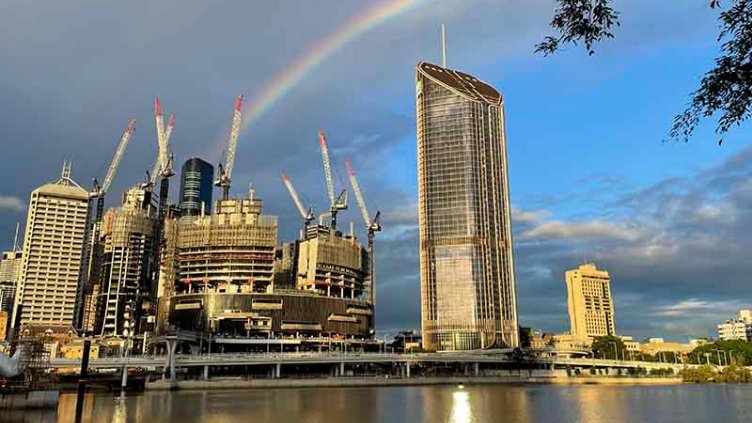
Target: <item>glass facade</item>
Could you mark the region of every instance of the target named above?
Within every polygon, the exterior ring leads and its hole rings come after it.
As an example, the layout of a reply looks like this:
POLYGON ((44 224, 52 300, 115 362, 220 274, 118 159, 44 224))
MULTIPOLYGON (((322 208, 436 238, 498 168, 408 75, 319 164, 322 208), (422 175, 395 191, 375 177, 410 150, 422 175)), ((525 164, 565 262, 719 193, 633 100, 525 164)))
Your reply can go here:
POLYGON ((213 166, 200 158, 191 158, 186 161, 182 168, 180 192, 180 208, 182 216, 198 216, 201 212, 202 202, 204 205, 206 214, 211 214, 214 170, 213 166))
POLYGON ((463 350, 518 347, 518 333, 509 192, 508 183, 503 100, 498 91, 470 75, 423 62, 417 66, 416 84, 421 286, 423 340, 426 348, 438 350, 463 350))

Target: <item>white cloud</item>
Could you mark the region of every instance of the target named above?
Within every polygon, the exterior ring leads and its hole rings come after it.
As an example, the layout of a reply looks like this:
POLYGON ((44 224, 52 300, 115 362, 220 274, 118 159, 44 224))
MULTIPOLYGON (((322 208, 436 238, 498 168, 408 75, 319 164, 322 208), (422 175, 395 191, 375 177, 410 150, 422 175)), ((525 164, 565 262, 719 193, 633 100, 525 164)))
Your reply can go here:
POLYGON ((25 208, 25 204, 20 198, 12 196, 6 196, 0 195, 0 210, 19 211, 23 211, 25 208))
POLYGON ((536 210, 530 211, 517 208, 513 207, 512 214, 512 219, 513 223, 523 224, 530 223, 536 223, 542 220, 550 214, 547 210, 536 210))
POLYGON ((691 298, 686 300, 681 300, 673 304, 657 307, 656 315, 668 317, 689 317, 693 318, 700 317, 707 315, 715 316, 718 321, 729 318, 739 310, 749 306, 747 303, 735 300, 726 300, 714 301, 702 300, 695 298, 691 298))
POLYGON ((635 228, 616 223, 597 220, 586 222, 567 222, 555 220, 542 223, 529 230, 525 231, 522 235, 522 239, 563 239, 576 240, 580 239, 584 240, 589 239, 609 239, 633 241, 637 240, 641 234, 639 230, 635 228))

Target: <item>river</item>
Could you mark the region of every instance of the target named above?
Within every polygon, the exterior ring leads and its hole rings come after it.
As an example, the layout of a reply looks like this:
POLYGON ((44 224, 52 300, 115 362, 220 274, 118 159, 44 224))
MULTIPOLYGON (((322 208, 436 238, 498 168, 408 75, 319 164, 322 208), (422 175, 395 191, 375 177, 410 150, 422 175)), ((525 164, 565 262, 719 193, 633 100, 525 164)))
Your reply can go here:
MULTIPOLYGON (((150 392, 129 395, 124 398, 104 393, 90 394, 85 399, 84 422, 131 422, 140 423, 181 422, 227 423, 232 422, 332 422, 415 422, 437 423, 502 422, 509 423, 550 422, 752 422, 752 385, 680 385, 658 386, 536 385, 478 385, 461 388, 452 386, 354 388, 313 388, 299 389, 150 392)), ((0 412, 0 422, 74 422, 75 394, 62 394, 57 412, 0 412)))

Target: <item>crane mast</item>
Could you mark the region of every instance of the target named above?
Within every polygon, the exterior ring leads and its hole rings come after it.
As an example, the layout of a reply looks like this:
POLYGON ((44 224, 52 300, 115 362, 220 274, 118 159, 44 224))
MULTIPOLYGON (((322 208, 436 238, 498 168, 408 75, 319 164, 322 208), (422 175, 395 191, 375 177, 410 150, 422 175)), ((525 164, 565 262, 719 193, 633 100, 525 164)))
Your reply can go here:
POLYGON ((354 169, 348 159, 345 162, 350 182, 358 204, 367 230, 368 238, 369 266, 369 279, 366 285, 366 294, 371 304, 375 304, 375 233, 382 230, 380 222, 380 213, 378 210, 372 221, 362 195, 362 193, 354 169))
POLYGON ((323 131, 319 131, 318 135, 319 139, 319 144, 323 163, 327 192, 330 202, 330 207, 334 208, 335 202, 334 182, 332 175, 330 161, 328 145, 326 137, 323 131))
POLYGON ((312 209, 310 208, 306 210, 298 194, 289 178, 286 173, 282 172, 281 174, 281 178, 287 189, 301 217, 304 220, 306 228, 314 218, 312 209))
POLYGON ((162 169, 165 165, 163 159, 165 155, 164 151, 168 151, 166 146, 169 146, 169 142, 176 120, 175 115, 171 114, 166 128, 162 137, 158 137, 158 154, 149 176, 149 180, 146 185, 153 187, 155 185, 157 177, 161 174, 162 169))
POLYGON ((225 155, 225 164, 220 163, 218 167, 219 174, 215 182, 215 186, 222 188, 222 199, 226 201, 229 197, 229 191, 231 184, 231 179, 235 158, 238 138, 242 121, 242 104, 245 97, 241 94, 237 98, 235 105, 230 133, 227 147, 225 155))
POLYGON ((103 194, 109 189, 128 143, 135 129, 136 120, 131 118, 126 129, 123 133, 114 156, 111 162, 101 188, 101 192, 103 194))
POLYGON ((337 211, 347 209, 347 190, 343 189, 339 196, 335 198, 335 187, 332 175, 328 143, 325 135, 323 131, 319 131, 318 136, 324 170, 327 192, 330 202, 331 228, 332 230, 336 230, 337 220, 337 211))

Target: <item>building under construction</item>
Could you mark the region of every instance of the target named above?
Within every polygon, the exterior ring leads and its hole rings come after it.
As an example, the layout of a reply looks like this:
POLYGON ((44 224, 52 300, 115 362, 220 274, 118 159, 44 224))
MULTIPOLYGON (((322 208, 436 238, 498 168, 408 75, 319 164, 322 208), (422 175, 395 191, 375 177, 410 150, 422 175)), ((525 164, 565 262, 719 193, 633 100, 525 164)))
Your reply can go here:
POLYGON ((325 226, 314 225, 307 228, 305 238, 299 241, 296 250, 297 254, 295 275, 297 289, 315 291, 327 296, 353 299, 360 298, 363 292, 365 272, 364 262, 367 258, 367 253, 357 241, 353 234, 346 236, 325 226))
POLYGON ((157 244, 154 239, 156 220, 156 210, 151 201, 151 192, 141 188, 134 188, 125 193, 122 207, 109 210, 105 215, 102 230, 102 240, 103 250, 100 281, 101 285, 97 296, 96 307, 95 334, 102 336, 132 336, 138 329, 140 307, 143 294, 149 292, 151 277, 153 270, 153 250, 157 244))
POLYGON ((214 216, 183 217, 165 224, 166 244, 162 273, 173 281, 165 280, 161 290, 165 295, 160 301, 160 311, 170 328, 200 332, 221 349, 249 350, 272 339, 287 338, 286 344, 307 348, 329 348, 332 340, 351 339, 355 342, 367 343, 372 335, 373 309, 369 303, 362 300, 365 250, 351 235, 346 236, 327 227, 312 225, 300 240, 277 247, 277 218, 262 214, 262 203, 251 191, 247 199, 217 200, 214 216))
POLYGON ((189 292, 246 293, 255 292, 265 292, 271 289, 273 278, 274 255, 277 239, 277 217, 261 214, 262 201, 253 197, 252 189, 248 199, 221 200, 216 203, 216 214, 181 218, 177 230, 178 241, 174 244, 179 264, 176 291, 189 292))

